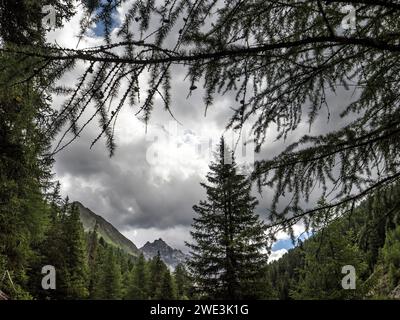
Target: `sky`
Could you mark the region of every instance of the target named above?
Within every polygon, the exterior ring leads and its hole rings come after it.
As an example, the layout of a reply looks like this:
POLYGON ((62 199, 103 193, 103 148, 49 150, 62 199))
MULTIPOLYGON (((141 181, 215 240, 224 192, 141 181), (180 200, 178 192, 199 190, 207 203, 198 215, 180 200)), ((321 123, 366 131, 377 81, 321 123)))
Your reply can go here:
MULTIPOLYGON (((172 110, 179 124, 163 109, 161 100, 156 100, 156 105, 146 132, 144 124, 135 117, 135 109, 128 105, 123 108, 115 132, 117 147, 114 157, 110 158, 102 139, 90 150, 90 144, 100 132, 96 121, 89 126, 74 143, 57 155, 54 167, 55 176, 61 183, 63 196, 68 196, 73 201, 78 201, 110 222, 139 247, 150 241, 161 238, 173 247, 187 252, 184 242, 190 240, 190 226, 195 213, 191 207, 205 197, 205 193, 200 184, 204 179, 217 144, 222 134, 231 146, 239 139, 237 158, 239 164, 252 164, 254 160, 271 158, 304 133, 319 134, 332 129, 337 122, 339 111, 335 113, 335 105, 339 105, 345 100, 351 100, 350 92, 328 96, 333 109, 330 122, 323 116, 310 129, 307 123, 302 123, 296 131, 292 133, 284 143, 275 141, 276 132, 271 128, 268 133, 269 139, 259 154, 255 154, 252 145, 244 146, 243 142, 250 137, 250 126, 246 126, 241 136, 225 131, 225 127, 232 113, 231 106, 236 105, 233 95, 216 96, 215 103, 204 116, 203 91, 200 87, 188 98, 190 84, 185 78, 185 70, 174 66, 172 88, 172 110)), ((67 47, 76 48, 78 43, 79 23, 82 13, 78 14, 62 28, 48 33, 48 41, 67 47)), ((278 259, 293 245, 287 234, 281 233, 277 236, 278 242, 274 245, 270 260, 278 259)), ((258 198, 260 203, 257 210, 261 218, 266 219, 272 196, 271 190, 264 190, 262 194, 254 193, 258 198)), ((85 36, 79 43, 79 48, 101 45, 100 26, 93 26, 95 31, 85 36)), ((65 75, 60 79, 60 84, 71 85, 77 83, 77 77, 84 67, 83 63, 78 65, 76 70, 65 75)), ((125 15, 128 6, 128 2, 116 11, 115 21, 125 15)), ((64 98, 54 97, 53 103, 56 108, 62 104, 64 98)), ((295 226, 295 235, 299 236, 304 230, 303 226, 295 226)), ((310 196, 310 206, 317 200, 317 196, 310 196)), ((141 79, 145 85, 147 79, 141 79)))

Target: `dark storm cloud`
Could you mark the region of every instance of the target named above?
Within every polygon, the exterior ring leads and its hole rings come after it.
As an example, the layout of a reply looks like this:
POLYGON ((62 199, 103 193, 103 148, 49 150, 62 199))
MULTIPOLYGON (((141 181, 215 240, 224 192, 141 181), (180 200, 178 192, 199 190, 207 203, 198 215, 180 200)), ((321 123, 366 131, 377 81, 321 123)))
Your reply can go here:
MULTIPOLYGON (((192 172, 188 175, 182 174, 179 168, 169 167, 171 174, 167 180, 154 169, 146 159, 146 154, 151 143, 146 137, 143 130, 138 130, 137 137, 124 137, 124 142, 119 141, 115 156, 110 158, 102 140, 93 149, 89 149, 90 143, 98 135, 98 129, 95 123, 78 140, 57 156, 55 167, 56 178, 61 179, 64 193, 69 195, 71 199, 80 201, 85 205, 108 220, 122 231, 132 229, 152 229, 165 230, 180 226, 188 228, 192 222, 193 214, 192 206, 205 197, 204 191, 199 184, 203 172, 192 172)), ((197 90, 193 91, 191 96, 187 98, 190 83, 185 77, 187 69, 175 65, 172 70, 172 111, 177 120, 182 124, 181 129, 196 135, 209 131, 211 126, 215 127, 214 144, 218 141, 232 115, 231 107, 239 105, 235 100, 235 93, 231 92, 221 97, 216 97, 214 105, 208 110, 207 117, 204 117, 203 91, 200 83, 197 90)), ((321 117, 312 127, 310 133, 316 135, 344 124, 339 116, 340 106, 348 103, 350 92, 339 91, 338 95, 330 94, 331 118, 329 124, 326 117, 321 117)), ((304 122, 300 128, 291 134, 286 141, 274 142, 277 132, 271 129, 266 143, 259 154, 255 155, 256 159, 270 159, 304 134, 309 133, 306 117, 302 117, 304 122)), ((168 122, 173 121, 169 113, 164 110, 162 103, 159 99, 155 105, 150 124, 154 127, 166 126, 168 122)), ((265 219, 273 197, 272 190, 265 189, 261 197, 259 196, 260 205, 256 210, 265 219)), ((134 119, 133 112, 124 115, 134 119)), ((313 195, 310 202, 315 202, 318 197, 313 195)), ((172 37, 167 43, 173 44, 172 37)), ((153 240, 150 234, 147 239, 153 240)), ((284 206, 284 198, 280 206, 284 206)))
POLYGON ((200 178, 196 173, 188 177, 178 176, 173 176, 166 180, 154 175, 151 167, 145 158, 150 142, 144 139, 140 139, 130 144, 120 145, 114 157, 109 159, 106 151, 101 144, 90 150, 88 146, 90 140, 87 133, 65 152, 60 154, 56 160, 55 169, 58 178, 62 180, 65 191, 71 199, 80 201, 95 212, 102 215, 116 226, 122 230, 132 227, 143 228, 155 227, 162 229, 173 227, 177 225, 190 225, 193 217, 192 206, 204 196, 203 191, 199 184, 200 178))
MULTIPOLYGON (((127 143, 118 143, 116 155, 110 159, 102 141, 92 149, 88 148, 98 129, 94 125, 79 139, 57 158, 55 169, 58 177, 64 180, 72 179, 70 186, 65 190, 73 200, 78 200, 113 223, 118 229, 125 230, 132 228, 152 228, 167 229, 178 225, 190 226, 193 216, 192 206, 205 196, 199 184, 201 178, 200 172, 187 177, 177 174, 172 176, 166 181, 157 175, 146 159, 146 153, 151 143, 139 129, 139 138, 127 143)), ((194 134, 204 131, 213 123, 222 134, 232 111, 229 107, 235 103, 232 94, 217 98, 206 117, 204 117, 204 105, 202 99, 203 90, 199 89, 196 94, 187 99, 188 85, 182 81, 177 81, 172 85, 173 113, 181 123, 182 132, 190 132, 194 134)), ((332 109, 329 123, 324 115, 314 123, 310 132, 307 124, 303 124, 285 140, 275 141, 276 131, 271 129, 267 142, 259 154, 255 155, 256 159, 270 159, 304 134, 319 134, 327 131, 332 126, 340 125, 341 118, 337 115, 342 111, 341 107, 348 99, 348 92, 342 92, 338 95, 331 95, 329 102, 332 109)), ((158 101, 150 124, 164 128, 173 120, 158 101)), ((265 188, 261 196, 255 193, 259 199, 258 213, 265 219, 273 197, 273 190, 265 188)), ((311 196, 309 205, 302 201, 302 205, 306 207, 313 205, 319 197, 318 192, 311 196)), ((177 69, 174 74, 175 79, 183 79, 183 69, 177 69)), ((288 198, 281 200, 278 208, 283 208, 288 198)), ((214 142, 218 142, 219 136, 215 136, 214 142)))
MULTIPOLYGON (((179 164, 168 164, 166 171, 171 171, 167 178, 146 161, 146 154, 151 143, 142 128, 132 133, 129 122, 119 121, 117 128, 117 149, 114 158, 109 158, 102 139, 90 150, 90 144, 99 132, 97 122, 88 127, 74 143, 57 155, 54 170, 56 174, 56 179, 60 179, 64 196, 68 195, 72 201, 76 200, 105 218, 122 231, 126 230, 134 241, 154 240, 155 235, 161 236, 183 250, 183 241, 188 239, 189 229, 193 216, 192 206, 205 197, 204 192, 199 183, 205 172, 192 169, 186 172, 179 164)), ((187 70, 175 65, 172 69, 172 111, 181 124, 180 129, 182 133, 196 137, 213 132, 213 142, 217 143, 232 112, 229 107, 234 105, 233 94, 217 98, 205 117, 204 112, 203 91, 200 84, 188 99, 190 83, 185 77, 187 70)), ((154 135, 154 127, 165 127, 173 120, 168 112, 164 110, 161 100, 157 100, 149 127, 149 136, 154 135)), ((79 31, 76 22, 51 36, 56 42, 76 43, 74 36, 79 31)), ((63 84, 75 83, 80 70, 63 77, 63 84)), ((124 117, 135 123, 134 112, 126 105, 124 117)), ((168 46, 174 45, 178 32, 166 41, 168 46)), ((90 40, 88 46, 99 45, 98 40, 90 40)), ((56 96, 55 101, 56 107, 64 101, 56 96)), ((191 159, 187 165, 191 168, 192 164, 191 159)))
MULTIPOLYGON (((57 156, 55 167, 56 177, 62 181, 64 194, 69 196, 72 200, 78 200, 95 212, 103 216, 121 230, 127 230, 131 228, 152 228, 167 229, 179 225, 188 226, 192 223, 193 215, 192 206, 204 198, 204 192, 199 183, 202 177, 200 172, 186 176, 175 173, 166 181, 154 172, 155 168, 150 165, 146 159, 146 154, 151 143, 151 136, 159 134, 160 130, 154 133, 156 127, 161 128, 165 131, 168 124, 175 121, 164 109, 161 101, 157 101, 150 122, 148 137, 144 134, 144 130, 138 130, 138 137, 129 142, 118 143, 115 157, 109 158, 103 141, 99 141, 93 149, 89 149, 90 144, 99 132, 96 124, 91 125, 80 138, 57 156)), ((182 125, 178 125, 180 132, 198 136, 208 133, 211 123, 217 128, 217 132, 213 138, 213 142, 217 143, 229 118, 230 108, 230 99, 229 95, 218 99, 205 118, 204 113, 203 90, 199 88, 193 95, 187 98, 188 91, 190 85, 184 81, 185 70, 178 67, 173 70, 173 78, 177 79, 172 86, 173 111, 174 115, 182 125)), ((133 113, 127 115, 134 119, 133 113)))

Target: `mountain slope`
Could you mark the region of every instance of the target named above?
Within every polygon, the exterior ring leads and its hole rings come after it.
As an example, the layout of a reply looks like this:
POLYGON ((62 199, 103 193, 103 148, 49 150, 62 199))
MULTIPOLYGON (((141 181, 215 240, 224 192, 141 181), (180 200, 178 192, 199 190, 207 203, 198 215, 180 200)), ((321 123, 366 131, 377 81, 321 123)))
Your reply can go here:
POLYGON ((151 259, 159 253, 161 258, 167 265, 173 269, 180 263, 184 263, 188 257, 188 256, 181 251, 171 247, 160 238, 152 243, 148 242, 139 250, 142 252, 146 259, 151 259))
POLYGON ((84 206, 79 202, 74 202, 77 206, 79 210, 80 214, 80 218, 84 228, 86 232, 88 231, 92 231, 97 223, 97 231, 100 236, 108 243, 117 247, 134 256, 139 256, 140 252, 136 245, 124 236, 110 223, 103 218, 84 206))

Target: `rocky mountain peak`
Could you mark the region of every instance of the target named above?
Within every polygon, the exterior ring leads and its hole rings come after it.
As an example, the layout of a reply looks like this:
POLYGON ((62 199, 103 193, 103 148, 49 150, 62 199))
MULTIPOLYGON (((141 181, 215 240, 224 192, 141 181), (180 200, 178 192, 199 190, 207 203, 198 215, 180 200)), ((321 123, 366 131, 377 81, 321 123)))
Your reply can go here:
POLYGON ((161 238, 160 238, 152 242, 147 242, 143 247, 139 249, 142 252, 146 259, 150 259, 160 253, 161 258, 167 265, 173 269, 180 263, 186 262, 187 256, 181 250, 175 249, 171 247, 161 238))

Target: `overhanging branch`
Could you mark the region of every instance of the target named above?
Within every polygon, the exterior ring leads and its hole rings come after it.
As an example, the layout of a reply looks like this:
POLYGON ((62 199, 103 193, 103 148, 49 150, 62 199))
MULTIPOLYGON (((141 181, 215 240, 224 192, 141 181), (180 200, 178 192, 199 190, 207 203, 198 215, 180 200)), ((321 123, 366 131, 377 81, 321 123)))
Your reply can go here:
MULTIPOLYGON (((345 45, 353 45, 372 48, 395 53, 400 52, 400 45, 391 44, 387 42, 372 38, 355 38, 330 35, 332 36, 326 36, 310 37, 299 40, 265 44, 252 47, 244 47, 234 46, 230 49, 212 52, 189 54, 183 54, 175 53, 173 56, 170 50, 167 55, 163 57, 143 59, 138 59, 126 57, 102 56, 85 50, 67 51, 70 53, 62 54, 52 54, 36 53, 32 51, 26 51, 7 49, 0 49, 0 51, 14 54, 18 54, 58 61, 67 60, 80 60, 94 62, 119 63, 125 64, 148 65, 168 63, 182 63, 203 60, 220 59, 239 56, 247 56, 262 53, 279 49, 288 49, 310 45, 324 43, 330 43, 331 46, 345 45)), ((153 53, 158 51, 165 54, 165 49, 152 47, 153 53)))

